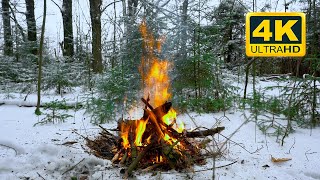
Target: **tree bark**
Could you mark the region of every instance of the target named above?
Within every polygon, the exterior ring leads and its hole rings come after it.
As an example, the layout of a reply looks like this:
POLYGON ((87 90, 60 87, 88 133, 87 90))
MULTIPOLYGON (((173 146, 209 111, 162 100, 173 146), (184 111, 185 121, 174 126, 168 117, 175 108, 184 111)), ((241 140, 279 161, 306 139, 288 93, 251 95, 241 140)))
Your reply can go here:
POLYGON ((27 28, 28 34, 27 32, 28 40, 28 41, 32 42, 32 46, 30 50, 31 53, 35 55, 39 54, 38 53, 38 49, 36 44, 37 42, 36 22, 35 19, 34 4, 34 0, 25 0, 26 6, 26 12, 27 28))
POLYGON ((64 35, 63 52, 63 56, 71 57, 74 55, 74 51, 73 34, 73 30, 72 5, 72 0, 63 0, 62 11, 63 23, 64 35))
POLYGON ((97 73, 102 73, 103 69, 102 58, 101 37, 101 10, 102 0, 90 0, 90 13, 92 28, 92 47, 93 61, 92 63, 93 71, 97 73))
POLYGON ((4 42, 4 55, 11 56, 13 55, 13 46, 11 30, 10 14, 9 10, 10 6, 9 4, 9 0, 2 0, 2 16, 3 24, 4 42))

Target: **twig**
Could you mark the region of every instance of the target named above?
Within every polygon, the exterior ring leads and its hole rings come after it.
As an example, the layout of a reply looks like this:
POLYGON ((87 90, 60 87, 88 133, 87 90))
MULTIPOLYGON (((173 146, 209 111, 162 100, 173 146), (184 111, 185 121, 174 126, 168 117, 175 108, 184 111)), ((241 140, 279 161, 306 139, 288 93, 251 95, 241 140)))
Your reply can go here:
POLYGON ((215 169, 220 168, 226 167, 232 165, 236 163, 238 161, 234 161, 234 162, 224 165, 216 167, 207 169, 194 171, 195 172, 199 172, 213 170, 215 168, 215 169))
POLYGON ((246 151, 247 152, 251 154, 253 154, 259 151, 264 147, 262 145, 260 148, 256 148, 258 149, 252 152, 248 151, 245 147, 236 142, 225 136, 221 134, 220 135, 227 139, 227 141, 231 141, 232 142, 236 145, 240 147, 246 151))
MULTIPOLYGON (((231 137, 235 134, 237 133, 235 132, 238 132, 242 126, 248 122, 248 120, 247 120, 243 122, 234 132, 229 135, 229 137, 223 136, 221 133, 222 136, 226 138, 226 139, 231 141, 231 137)), ((226 140, 221 146, 221 148, 222 150, 224 146, 225 146, 227 142, 226 140)), ((233 142, 235 143, 234 140, 233 142)), ((238 144, 237 142, 236 144, 238 144)))
POLYGON ((59 9, 62 14, 63 12, 63 11, 61 7, 53 0, 51 0, 59 9))
POLYGON ((98 125, 100 128, 104 130, 104 132, 105 132, 109 135, 113 137, 115 136, 112 134, 105 128, 100 125, 98 125))
POLYGON ((288 152, 288 154, 292 153, 290 152, 293 147, 294 147, 295 143, 295 139, 294 137, 294 142, 290 148, 288 152))
POLYGON ((37 172, 38 176, 44 180, 46 179, 37 172))
POLYGON ((216 167, 214 168, 221 168, 229 166, 236 163, 238 161, 234 161, 234 162, 224 165, 216 167))
POLYGON ((305 152, 305 155, 308 162, 310 160, 308 159, 307 154, 314 154, 318 152, 314 152, 308 153, 311 149, 309 149, 309 150, 305 152))
POLYGON ((83 159, 73 166, 63 173, 61 174, 63 175, 68 172, 72 170, 83 161, 86 159, 84 157, 83 159))
POLYGON ((6 147, 10 149, 13 149, 14 150, 16 155, 18 155, 18 153, 16 149, 10 146, 4 144, 0 144, 0 146, 6 147))

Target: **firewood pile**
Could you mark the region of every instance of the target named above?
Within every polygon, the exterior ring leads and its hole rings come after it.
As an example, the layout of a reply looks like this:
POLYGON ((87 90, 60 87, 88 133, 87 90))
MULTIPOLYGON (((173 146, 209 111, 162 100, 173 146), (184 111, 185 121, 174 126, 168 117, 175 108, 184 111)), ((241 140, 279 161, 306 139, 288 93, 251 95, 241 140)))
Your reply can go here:
POLYGON ((172 108, 172 102, 166 102, 158 107, 154 108, 149 103, 149 99, 142 99, 142 102, 145 104, 143 117, 138 120, 122 120, 118 122, 117 135, 110 132, 106 129, 100 126, 102 130, 96 138, 92 140, 86 137, 87 145, 92 153, 96 156, 100 158, 111 160, 113 164, 118 164, 125 167, 125 177, 130 176, 135 169, 140 169, 147 171, 157 169, 165 170, 174 169, 179 170, 187 168, 195 164, 201 164, 205 163, 205 158, 200 150, 206 147, 194 138, 201 138, 219 133, 225 128, 223 127, 219 127, 211 129, 194 131, 185 131, 183 124, 178 125, 176 121, 176 114, 172 108))

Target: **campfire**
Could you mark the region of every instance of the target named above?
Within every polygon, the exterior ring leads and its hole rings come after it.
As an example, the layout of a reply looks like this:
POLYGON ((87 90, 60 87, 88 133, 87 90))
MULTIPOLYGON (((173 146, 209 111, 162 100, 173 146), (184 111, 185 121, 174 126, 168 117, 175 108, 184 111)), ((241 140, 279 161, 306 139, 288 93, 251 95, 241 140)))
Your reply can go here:
POLYGON ((127 177, 132 174, 132 171, 137 168, 141 169, 150 170, 157 168, 165 170, 174 169, 178 170, 183 169, 195 164, 202 164, 206 161, 200 150, 204 147, 201 141, 195 141, 195 138, 210 136, 222 131, 225 127, 219 127, 212 129, 193 131, 187 131, 183 122, 177 120, 177 113, 172 107, 172 103, 167 101, 170 99, 169 86, 170 82, 168 72, 170 64, 168 61, 158 59, 153 51, 161 52, 161 45, 163 38, 155 41, 153 35, 147 31, 146 23, 142 22, 140 26, 140 31, 143 38, 143 47, 144 51, 141 62, 140 71, 142 77, 144 94, 148 96, 141 98, 143 105, 143 113, 141 118, 137 120, 126 120, 122 119, 118 122, 117 135, 113 134, 106 129, 100 126, 103 129, 99 136, 94 140, 87 139, 87 146, 91 149, 92 153, 98 157, 111 160, 115 164, 119 164, 127 167, 125 171, 125 176, 127 177))

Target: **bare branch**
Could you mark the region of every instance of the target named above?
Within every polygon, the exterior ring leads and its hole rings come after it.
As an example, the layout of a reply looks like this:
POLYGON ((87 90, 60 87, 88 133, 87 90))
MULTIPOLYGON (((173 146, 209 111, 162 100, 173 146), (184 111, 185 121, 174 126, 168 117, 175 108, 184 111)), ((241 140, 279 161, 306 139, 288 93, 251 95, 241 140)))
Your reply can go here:
POLYGON ((119 2, 122 2, 122 0, 117 0, 119 1, 112 2, 105 6, 101 11, 102 14, 109 6, 119 2))
POLYGON ((11 12, 13 16, 14 17, 11 17, 17 26, 19 30, 23 40, 25 43, 26 40, 23 28, 22 28, 18 22, 14 11, 10 4, 9 3, 9 7, 11 12))
POLYGON ((62 14, 63 12, 63 11, 61 7, 53 0, 51 0, 59 9, 62 14))

